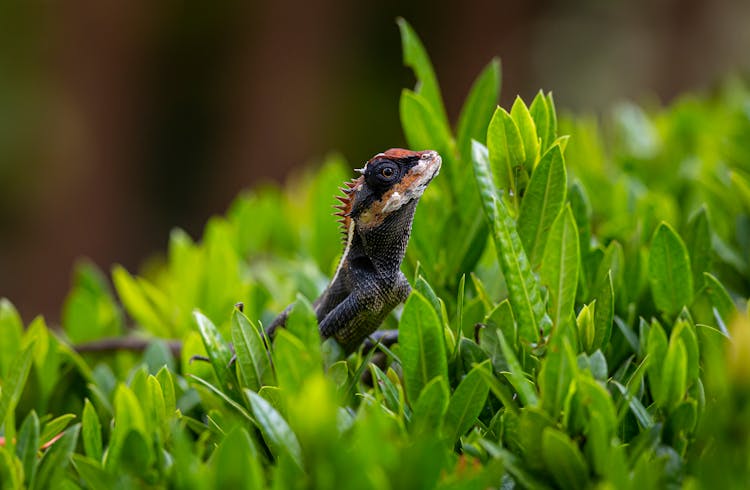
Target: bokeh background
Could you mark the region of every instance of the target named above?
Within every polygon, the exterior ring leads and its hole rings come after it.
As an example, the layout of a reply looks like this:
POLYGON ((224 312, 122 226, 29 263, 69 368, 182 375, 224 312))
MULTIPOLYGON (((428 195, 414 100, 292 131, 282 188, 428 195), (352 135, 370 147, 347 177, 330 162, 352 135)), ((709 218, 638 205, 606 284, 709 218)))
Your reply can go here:
POLYGON ((667 103, 683 91, 709 91, 727 77, 750 73, 750 1, 741 0, 577 0, 448 2, 444 0, 353 2, 348 0, 191 2, 187 1, 71 0, 64 2, 0 2, 0 297, 9 297, 27 320, 41 312, 55 323, 70 282, 73 263, 86 256, 105 270, 117 261, 132 270, 166 247, 170 228, 177 226, 198 238, 209 215, 222 212, 239 191, 266 181, 283 181, 294 169, 320 161, 329 151, 336 151, 356 165, 382 149, 404 145, 397 116, 400 88, 413 86, 412 74, 402 66, 396 16, 404 16, 415 27, 431 55, 453 121, 473 79, 493 55, 501 57, 503 68, 502 104, 508 108, 517 93, 529 100, 540 87, 554 92, 558 107, 578 112, 602 113, 623 98, 649 103, 667 103))

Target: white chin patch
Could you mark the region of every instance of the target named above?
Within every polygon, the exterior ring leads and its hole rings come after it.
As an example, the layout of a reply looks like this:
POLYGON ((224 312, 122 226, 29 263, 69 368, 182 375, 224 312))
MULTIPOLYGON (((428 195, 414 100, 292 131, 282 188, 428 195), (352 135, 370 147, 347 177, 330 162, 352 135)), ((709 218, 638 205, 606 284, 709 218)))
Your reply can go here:
POLYGON ((402 183, 394 188, 387 197, 382 209, 382 213, 386 215, 401 208, 412 200, 420 198, 428 184, 435 174, 436 170, 430 166, 429 162, 423 159, 416 165, 410 169, 407 175, 403 178, 402 183))
POLYGON ((383 213, 387 214, 397 210, 401 208, 406 203, 405 196, 398 192, 399 191, 394 191, 389 197, 383 207, 383 213))

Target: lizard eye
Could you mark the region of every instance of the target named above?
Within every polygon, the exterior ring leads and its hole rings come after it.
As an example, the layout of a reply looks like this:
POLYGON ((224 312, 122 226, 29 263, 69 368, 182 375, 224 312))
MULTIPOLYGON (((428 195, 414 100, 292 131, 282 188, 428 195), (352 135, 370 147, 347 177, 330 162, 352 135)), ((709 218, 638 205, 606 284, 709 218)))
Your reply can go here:
POLYGON ((400 174, 397 163, 387 160, 376 162, 369 167, 366 174, 366 182, 374 189, 382 189, 390 187, 398 178, 400 174))
POLYGON ((390 179, 394 174, 394 170, 393 168, 388 166, 381 169, 380 174, 384 177, 388 179, 390 179))
POLYGON ((386 162, 375 169, 375 174, 380 182, 383 184, 389 184, 397 177, 398 173, 398 169, 394 163, 390 162, 386 162))

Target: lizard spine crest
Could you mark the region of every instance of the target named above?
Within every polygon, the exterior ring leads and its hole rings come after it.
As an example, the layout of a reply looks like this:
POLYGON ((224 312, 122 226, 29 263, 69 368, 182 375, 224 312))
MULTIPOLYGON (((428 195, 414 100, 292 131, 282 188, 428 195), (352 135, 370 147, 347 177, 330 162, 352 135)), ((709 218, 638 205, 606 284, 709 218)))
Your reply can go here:
POLYGON ((346 187, 339 187, 339 190, 344 194, 335 196, 340 203, 333 206, 337 211, 332 214, 339 217, 338 221, 340 225, 340 230, 342 234, 342 242, 346 244, 351 226, 351 214, 353 203, 353 194, 357 187, 361 185, 364 180, 363 176, 349 180, 343 184, 346 187))

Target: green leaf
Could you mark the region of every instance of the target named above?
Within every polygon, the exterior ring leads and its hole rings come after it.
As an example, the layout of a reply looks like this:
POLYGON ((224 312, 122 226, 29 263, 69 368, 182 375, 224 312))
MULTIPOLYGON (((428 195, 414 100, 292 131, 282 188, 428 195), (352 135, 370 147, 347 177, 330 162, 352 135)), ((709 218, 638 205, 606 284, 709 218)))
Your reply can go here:
POLYGON ((540 146, 539 150, 542 155, 551 144, 554 139, 549 137, 551 125, 554 123, 550 119, 555 116, 550 110, 544 93, 540 90, 534 98, 529 108, 529 111, 533 120, 536 131, 540 141, 540 146))
POLYGON ((522 201, 518 221, 518 233, 533 267, 536 267, 541 260, 550 228, 562 208, 566 196, 567 180, 563 157, 559 146, 555 145, 542 157, 531 178, 522 201))
MULTIPOLYGON (((487 132, 487 147, 491 169, 491 175, 495 177, 492 181, 496 189, 501 190, 511 203, 513 211, 518 211, 520 186, 525 184, 529 171, 523 166, 526 158, 519 129, 509 113, 498 107, 492 117, 487 132)), ((473 149, 474 160, 476 160, 476 150, 473 149)))
POLYGON ((654 425, 654 421, 651 415, 643 405, 639 398, 633 395, 628 388, 613 380, 613 384, 616 386, 627 402, 630 410, 638 422, 642 429, 649 429, 654 425))
POLYGON ((36 456, 40 446, 40 423, 35 411, 32 410, 26 417, 21 426, 18 436, 18 443, 16 447, 16 453, 23 466, 24 480, 27 486, 33 481, 37 469, 38 463, 36 456))
POLYGON ((507 299, 498 304, 485 318, 486 327, 480 333, 480 345, 488 354, 492 361, 493 367, 496 372, 506 371, 508 367, 502 352, 498 334, 495 330, 499 330, 514 348, 517 344, 516 328, 511 307, 507 299))
POLYGON ((695 400, 687 400, 679 403, 670 415, 668 422, 665 428, 665 432, 671 433, 676 437, 681 433, 688 433, 693 431, 696 425, 697 419, 697 404, 695 400))
POLYGON ((441 179, 442 185, 449 185, 454 183, 454 169, 450 162, 454 150, 452 137, 448 126, 442 122, 425 97, 417 93, 404 89, 401 94, 399 110, 402 127, 409 147, 417 149, 433 149, 439 152, 443 158, 443 171, 451 178, 441 179))
MULTIPOLYGON (((35 346, 34 341, 19 352, 12 359, 7 376, 3 377, 3 383, 0 387, 0 427, 6 422, 6 416, 15 409, 27 380, 32 361, 33 351, 35 346)), ((10 429, 6 426, 6 434, 10 429)))
MULTIPOLYGON (((234 408, 237 412, 243 416, 245 420, 256 425, 256 422, 250 414, 245 409, 245 408, 222 391, 210 383, 203 379, 194 375, 188 375, 193 379, 205 387, 222 400, 234 408)), ((271 388, 269 387, 263 387, 261 391, 262 393, 265 388, 271 388)))
POLYGON ((199 332, 210 361, 218 380, 222 387, 234 393, 234 385, 233 376, 229 367, 232 356, 231 352, 218 330, 207 316, 196 310, 193 315, 198 326, 199 332))
POLYGON ((211 218, 206 226, 204 234, 203 246, 205 262, 201 300, 198 305, 189 305, 194 308, 199 307, 207 316, 215 321, 219 318, 223 319, 235 303, 238 295, 242 295, 244 288, 241 280, 240 261, 234 245, 236 241, 236 230, 223 218, 211 218))
POLYGON ((442 301, 437 295, 432 287, 420 273, 416 279, 414 289, 423 295, 430 303, 438 316, 438 317, 442 317, 443 308, 442 301))
POLYGON ((487 360, 473 368, 459 384, 450 399, 445 416, 444 428, 446 436, 452 441, 456 441, 472 427, 484 407, 489 391, 489 387, 480 371, 489 367, 491 361, 487 360))
POLYGON ((588 483, 588 475, 589 471, 586 463, 578 448, 567 435, 548 426, 543 432, 542 439, 542 454, 546 467, 551 473, 556 483, 563 489, 578 489, 585 488, 588 483))
POLYGON ((214 488, 248 488, 259 489, 265 487, 263 472, 258 459, 258 452, 244 427, 236 427, 226 435, 212 455, 215 471, 214 488))
POLYGON ((236 360, 242 382, 242 386, 255 391, 259 390, 261 386, 273 384, 273 374, 268 354, 260 331, 260 327, 253 323, 239 310, 235 309, 232 316, 231 334, 236 355, 236 360))
POLYGON ((469 162, 471 158, 471 139, 481 141, 486 137, 488 125, 496 106, 500 90, 501 80, 501 65, 499 59, 494 58, 476 79, 467 97, 460 114, 457 127, 457 143, 463 162, 469 162))
POLYGON ((18 489, 23 488, 24 469, 20 460, 14 456, 10 448, 4 446, 0 446, 0 482, 2 482, 4 488, 18 489))
POLYGON ((590 419, 595 416, 601 420, 602 424, 600 429, 613 434, 617 427, 617 416, 611 395, 607 389, 586 372, 579 371, 575 381, 575 389, 567 400, 564 415, 564 424, 569 434, 584 433, 587 429, 590 419))
POLYGON ((90 401, 86 397, 84 404, 82 419, 82 432, 83 444, 86 455, 90 458, 96 461, 101 461, 103 452, 101 430, 101 424, 97 413, 90 401))
POLYGON ((576 318, 576 322, 581 349, 585 352, 593 351, 593 345, 596 334, 594 318, 594 314, 596 306, 596 299, 590 303, 582 306, 576 318))
POLYGON ((173 377, 169 369, 165 365, 157 373, 156 377, 160 384, 164 398, 166 414, 173 414, 176 409, 176 397, 173 377))
POLYGON ((296 436, 287 423, 277 410, 267 401, 259 395, 245 388, 244 392, 250 403, 253 412, 264 439, 269 446, 273 454, 278 458, 284 456, 288 456, 300 469, 304 468, 302 458, 302 454, 300 445, 296 436))
POLYGON ((475 142, 473 159, 475 175, 482 199, 483 208, 490 225, 500 264, 507 284, 510 302, 518 327, 519 338, 527 342, 534 342, 539 338, 540 332, 548 330, 550 321, 546 315, 538 285, 518 235, 514 221, 502 201, 496 198, 492 185, 489 168, 481 145, 475 142))
POLYGON ((169 432, 169 424, 172 414, 167 412, 165 397, 160 383, 155 376, 149 374, 146 380, 146 385, 148 404, 144 404, 147 410, 146 415, 149 421, 150 432, 159 431, 165 438, 169 432))
POLYGON ((445 378, 441 377, 435 377, 429 382, 423 388, 415 404, 413 402, 412 429, 413 433, 418 434, 437 431, 442 429, 444 417, 449 403, 449 390, 445 378))
POLYGON ((413 29, 405 19, 398 17, 397 22, 401 33, 404 64, 412 68, 416 76, 418 83, 415 91, 425 99, 438 118, 441 125, 447 127, 447 118, 438 83, 430 60, 419 38, 413 29))
POLYGON ((524 167, 530 172, 534 169, 536 161, 540 155, 539 146, 539 140, 536 127, 529 110, 521 98, 517 96, 514 102, 510 113, 519 130, 520 135, 523 142, 525 158, 524 167))
POLYGON ((457 297, 456 302, 456 311, 455 322, 453 328, 454 336, 455 334, 460 339, 460 335, 463 330, 464 310, 464 303, 466 298, 465 283, 466 276, 463 273, 459 281, 457 297))
POLYGON ((729 323, 732 319, 737 310, 733 300, 720 281, 714 276, 708 273, 704 273, 704 283, 705 285, 704 292, 707 296, 711 305, 717 311, 724 323, 729 323))
POLYGON ((750 212, 750 180, 737 171, 730 171, 729 174, 733 189, 738 197, 740 202, 744 203, 745 210, 750 212))
POLYGON ((40 437, 43 443, 52 439, 57 436, 67 427, 70 422, 76 418, 76 414, 64 414, 46 422, 43 426, 40 437))
POLYGON ((443 327, 434 309, 424 296, 417 291, 413 291, 405 304, 399 327, 399 341, 406 392, 409 400, 417 400, 424 386, 432 379, 439 376, 447 380, 447 360, 443 327))
POLYGON ((594 313, 594 328, 595 332, 592 344, 587 352, 591 353, 599 349, 605 349, 608 344, 611 335, 614 316, 614 293, 612 281, 611 271, 610 271, 600 290, 596 294, 596 307, 594 313))
MULTIPOLYGON (((14 358, 21 347, 21 341, 23 329, 23 325, 20 316, 12 304, 6 298, 0 298, 0 336, 3 340, 0 344, 0 378, 6 379, 10 369, 13 365, 14 358)), ((2 424, 4 418, 0 418, 0 424, 2 424)))
POLYGON ((648 357, 647 370, 648 379, 653 399, 658 400, 663 402, 666 398, 666 394, 663 381, 664 371, 663 366, 667 352, 668 346, 667 336, 660 324, 654 320, 648 333, 647 348, 647 353, 648 357))
POLYGON ((685 245, 675 231, 667 223, 662 223, 655 233, 651 244, 649 260, 649 276, 654 302, 660 310, 670 315, 678 313, 683 307, 692 304, 693 284, 689 257, 685 245))
POLYGON ((597 266, 590 289, 591 294, 606 289, 606 282, 611 280, 613 285, 613 289, 619 292, 626 292, 622 289, 623 279, 623 272, 625 259, 622 245, 617 241, 612 241, 607 246, 597 266))
POLYGON ((581 250, 581 256, 587 255, 591 245, 591 221, 592 209, 590 200, 583 185, 578 181, 574 181, 568 193, 568 197, 573 214, 576 222, 579 235, 579 242, 581 250))
POLYGON ((700 359, 698 338, 693 324, 681 319, 674 326, 670 335, 670 343, 672 336, 681 339, 685 348, 686 358, 686 385, 688 386, 699 379, 699 363, 700 359))
POLYGON ((287 320, 287 330, 302 341, 305 346, 312 354, 320 351, 320 345, 321 341, 318 329, 318 321, 313 307, 309 301, 303 295, 298 294, 296 300, 287 320))
POLYGON ((373 363, 368 366, 372 375, 372 379, 376 381, 380 393, 385 402, 385 406, 394 413, 399 413, 401 408, 401 404, 398 391, 393 383, 379 367, 373 363))
POLYGON ((46 489, 51 487, 53 482, 57 482, 61 478, 61 474, 66 470, 76 446, 78 435, 80 428, 80 424, 77 424, 67 429, 59 440, 54 443, 45 453, 39 463, 38 471, 31 487, 35 489, 46 489))
POLYGON ((571 207, 568 205, 556 218, 550 230, 543 254, 540 272, 540 278, 543 285, 547 287, 550 297, 548 305, 548 311, 552 318, 553 325, 558 326, 567 320, 573 312, 578 284, 578 273, 580 266, 580 252, 578 231, 571 207))
MULTIPOLYGON (((424 97, 409 90, 403 90, 400 99, 399 110, 402 128, 407 142, 410 148, 419 149, 432 149, 439 152, 443 160, 442 171, 446 176, 438 179, 437 186, 448 193, 448 197, 453 196, 456 200, 463 194, 464 182, 470 180, 457 173, 458 169, 454 164, 455 144, 447 124, 441 123, 439 118, 424 97)), ((422 244, 420 238, 424 233, 417 222, 414 231, 415 236, 413 240, 417 246, 422 244)), ((417 248, 423 251, 419 259, 431 264, 428 254, 425 258, 424 245, 417 248)), ((429 242, 434 241, 434 231, 432 231, 433 238, 429 242)), ((427 247, 427 251, 432 252, 431 247, 427 247)))
POLYGON ((548 92, 546 98, 546 104, 549 114, 549 124, 547 127, 546 135, 540 135, 543 141, 548 146, 552 146, 557 138, 557 117, 555 105, 553 98, 552 92, 548 92))
POLYGON ((112 277, 115 288, 123 305, 131 317, 139 324, 151 333, 161 337, 169 338, 171 333, 169 328, 161 317, 155 305, 151 302, 149 297, 144 290, 145 281, 134 278, 122 267, 116 264, 112 271, 112 277))
POLYGON ((673 409, 684 396, 687 386, 688 353, 684 343, 678 336, 673 336, 670 340, 663 366, 662 381, 662 396, 656 400, 657 404, 669 410, 673 409))
POLYGON ((493 458, 501 460, 505 469, 512 477, 516 481, 520 484, 522 488, 535 489, 544 489, 549 487, 538 480, 537 480, 527 468, 522 459, 512 452, 486 439, 480 439, 479 443, 488 453, 493 458))
POLYGON ((320 368, 322 362, 319 347, 317 352, 311 352, 303 342, 293 335, 286 329, 279 329, 276 333, 274 343, 273 360, 278 382, 278 386, 284 390, 295 393, 300 391, 311 374, 320 368))
POLYGON ((538 398, 533 384, 525 377, 524 372, 513 351, 501 331, 496 330, 501 349, 508 365, 508 372, 504 373, 517 392, 521 401, 524 406, 536 406, 538 403, 538 398))
POLYGON ((552 417, 556 418, 562 411, 565 400, 569 393, 571 384, 577 371, 577 364, 574 352, 567 338, 561 335, 559 331, 555 331, 550 342, 549 348, 538 376, 538 382, 542 403, 542 408, 552 417))
POLYGON ((129 473, 139 475, 145 474, 154 462, 154 458, 153 441, 146 438, 143 433, 135 430, 131 430, 126 435, 122 446, 121 453, 118 459, 119 463, 117 470, 121 473, 129 473))
POLYGON ((487 369, 483 369, 479 371, 488 385, 489 389, 502 404, 509 413, 517 414, 519 410, 513 393, 507 384, 502 382, 495 376, 491 370, 487 369))
POLYGON ((597 381, 606 382, 608 375, 608 371, 607 360, 602 351, 598 349, 590 355, 581 354, 580 356, 586 357, 587 367, 593 376, 597 381))
POLYGON ((140 433, 145 439, 146 433, 146 422, 142 407, 137 397, 131 389, 121 383, 116 389, 114 399, 114 428, 112 429, 109 446, 106 456, 105 465, 109 470, 113 470, 117 468, 122 464, 121 459, 125 456, 128 436, 131 431, 140 433))
POLYGON ((117 489, 124 488, 123 482, 128 480, 121 480, 118 482, 116 477, 106 472, 99 462, 88 457, 77 454, 73 454, 72 459, 72 463, 81 479, 87 484, 89 488, 101 489, 105 488, 112 489, 117 489))
POLYGON ((475 341, 465 337, 461 337, 458 343, 457 361, 459 361, 456 365, 456 375, 462 377, 470 371, 475 364, 479 364, 491 359, 487 352, 480 347, 475 341))
POLYGON ((74 276, 74 286, 65 301, 61 320, 63 329, 72 343, 78 343, 95 340, 107 336, 116 336, 121 333, 122 321, 120 311, 110 293, 106 279, 99 269, 92 263, 85 261, 76 265, 74 276))
MULTIPOLYGON (((299 211, 300 216, 308 225, 307 232, 301 236, 301 246, 313 257, 322 271, 327 271, 338 265, 337 257, 341 251, 339 242, 338 223, 331 219, 332 190, 337 188, 341 183, 350 178, 351 168, 340 156, 327 157, 322 165, 314 172, 308 172, 302 179, 307 185, 307 196, 300 195, 299 203, 302 207, 299 211)), ((254 318, 260 313, 257 309, 245 310, 249 317, 254 318)))
POLYGON ((691 270, 693 277, 693 283, 696 293, 700 290, 704 283, 704 278, 703 274, 711 271, 712 258, 711 231, 705 206, 703 206, 689 219, 685 236, 685 244, 690 257, 691 270))

